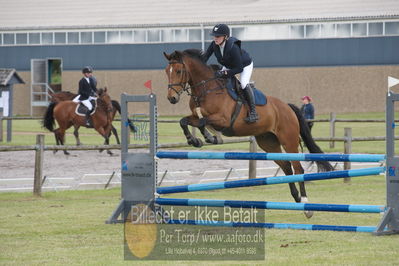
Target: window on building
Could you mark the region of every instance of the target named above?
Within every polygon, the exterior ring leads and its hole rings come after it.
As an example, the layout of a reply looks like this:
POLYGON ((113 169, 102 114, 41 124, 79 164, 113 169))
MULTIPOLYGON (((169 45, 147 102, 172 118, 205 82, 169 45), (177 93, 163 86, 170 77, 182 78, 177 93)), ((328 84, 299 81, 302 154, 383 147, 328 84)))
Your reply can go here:
POLYGON ((120 42, 119 31, 108 31, 107 34, 107 43, 118 43, 120 42))
POLYGON ((80 40, 82 44, 88 44, 92 43, 92 32, 80 32, 80 40))
POLYGON ((68 43, 71 44, 78 44, 79 42, 79 33, 77 32, 68 32, 67 36, 68 38, 68 43))
POLYGON ((291 33, 291 38, 304 38, 304 26, 302 25, 291 25, 290 29, 291 33))
POLYGON ((319 38, 320 36, 320 25, 306 25, 306 38, 319 38))
POLYGON ((42 44, 53 44, 53 33, 51 33, 45 32, 47 33, 42 33, 42 44))
POLYGON ((253 40, 260 39, 270 39, 274 37, 274 30, 272 25, 258 25, 256 26, 249 26, 246 31, 245 35, 245 39, 253 40))
POLYGON ((54 33, 54 40, 55 44, 65 44, 66 42, 66 33, 64 32, 58 32, 54 33))
POLYGON ((353 30, 353 35, 351 36, 358 37, 363 36, 367 36, 367 24, 365 23, 354 23, 352 24, 353 30))
POLYGON ((321 25, 321 29, 320 36, 325 38, 334 37, 335 37, 335 26, 337 25, 330 23, 326 23, 328 24, 323 24, 321 25))
POLYGON ((137 42, 146 42, 146 31, 144 30, 135 30, 134 33, 134 41, 137 42))
POLYGON ((27 37, 27 33, 17 33, 16 36, 16 44, 27 44, 28 42, 27 37))
POLYGON ((161 41, 164 42, 172 42, 174 41, 173 30, 171 29, 163 29, 161 33, 161 41))
POLYGON ((102 32, 94 32, 94 43, 105 43, 105 38, 106 40, 105 35, 106 37, 105 31, 100 31, 102 32))
POLYGON ((274 25, 275 31, 275 35, 276 39, 288 39, 289 37, 289 30, 290 30, 288 25, 274 25))
POLYGON ((369 23, 369 36, 376 36, 383 35, 383 23, 379 22, 377 23, 369 23))
POLYGON ((148 31, 148 42, 159 42, 160 40, 160 31, 156 29, 152 30, 148 30, 147 33, 148 31))
POLYGON ((174 30, 175 36, 175 41, 178 42, 186 42, 187 40, 187 29, 176 29, 174 30))
POLYGON ((2 35, 3 36, 0 32, 0 45, 4 44, 3 43, 2 39, 3 41, 3 39, 2 35))
POLYGON ((385 25, 385 34, 390 35, 398 35, 399 33, 399 22, 386 22, 385 25))
POLYGON ((29 44, 40 44, 40 33, 29 33, 29 44))
POLYGON ((15 43, 15 34, 13 33, 4 33, 3 36, 3 43, 6 45, 14 45, 15 43))
POLYGON ((243 27, 235 27, 231 28, 231 35, 235 37, 240 40, 245 38, 245 28, 243 27))
POLYGON ((345 23, 343 24, 337 24, 337 37, 350 37, 351 35, 351 24, 349 23, 345 23))
POLYGON ((205 41, 209 41, 213 40, 213 38, 210 34, 213 28, 205 28, 204 31, 204 37, 205 41))
POLYGON ((123 43, 131 43, 133 40, 133 32, 131 31, 120 31, 120 41, 123 43))
POLYGON ((190 29, 188 30, 189 36, 189 41, 201 41, 201 29, 190 29))

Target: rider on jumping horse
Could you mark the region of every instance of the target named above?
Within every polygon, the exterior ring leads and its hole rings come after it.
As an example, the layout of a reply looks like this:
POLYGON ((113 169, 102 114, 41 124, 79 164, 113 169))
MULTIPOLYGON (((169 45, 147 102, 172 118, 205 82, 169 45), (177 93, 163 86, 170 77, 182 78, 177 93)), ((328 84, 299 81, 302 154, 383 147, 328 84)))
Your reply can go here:
POLYGON ((233 37, 230 37, 230 28, 225 24, 218 24, 212 29, 211 35, 214 36, 214 41, 209 46, 204 56, 206 62, 213 53, 214 53, 219 63, 223 66, 222 70, 217 71, 214 75, 218 78, 229 78, 240 73, 240 82, 250 109, 248 116, 245 120, 248 123, 255 123, 258 119, 254 99, 254 93, 250 84, 249 83, 252 73, 253 67, 253 61, 247 52, 243 49, 241 49, 241 41, 233 37))
POLYGON ((85 66, 82 70, 84 77, 79 81, 79 85, 78 96, 73 99, 74 102, 80 102, 84 104, 88 109, 86 113, 86 120, 85 122, 86 126, 91 126, 89 121, 90 117, 90 113, 92 112, 93 107, 90 101, 94 99, 96 99, 96 94, 97 90, 96 85, 97 83, 95 79, 92 75, 93 69, 89 66, 85 66))

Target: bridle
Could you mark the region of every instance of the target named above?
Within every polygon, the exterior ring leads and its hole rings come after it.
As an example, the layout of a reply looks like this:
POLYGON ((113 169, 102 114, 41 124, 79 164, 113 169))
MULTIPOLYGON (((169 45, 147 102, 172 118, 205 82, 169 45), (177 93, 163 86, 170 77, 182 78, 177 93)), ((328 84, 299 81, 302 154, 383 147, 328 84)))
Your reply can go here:
POLYGON ((183 65, 183 68, 181 77, 181 81, 178 83, 169 83, 168 86, 168 90, 173 90, 180 98, 180 96, 185 90, 190 96, 189 89, 190 91, 190 86, 188 82, 188 78, 186 77, 186 81, 184 83, 183 81, 185 77, 186 76, 187 76, 187 72, 185 66, 186 65, 182 62, 176 61, 171 61, 170 60, 169 65, 175 64, 179 64, 183 65), (174 86, 178 86, 182 87, 182 90, 178 91, 174 88, 174 86))
POLYGON ((215 77, 205 80, 203 80, 193 85, 189 85, 189 80, 187 77, 187 71, 184 62, 176 61, 171 61, 170 60, 169 65, 174 64, 179 64, 183 65, 181 81, 178 83, 169 83, 168 85, 168 89, 170 89, 174 91, 178 96, 179 97, 183 92, 187 92, 189 96, 193 97, 194 101, 198 107, 201 100, 201 98, 211 91, 219 90, 223 89, 223 85, 218 82, 219 86, 215 88, 202 91, 201 95, 197 96, 192 93, 192 89, 201 86, 205 86, 205 84, 211 81, 215 80, 219 80, 220 79, 215 77), (182 90, 178 91, 172 86, 178 86, 182 87, 182 90), (185 82, 183 81, 186 76, 186 80, 185 82))

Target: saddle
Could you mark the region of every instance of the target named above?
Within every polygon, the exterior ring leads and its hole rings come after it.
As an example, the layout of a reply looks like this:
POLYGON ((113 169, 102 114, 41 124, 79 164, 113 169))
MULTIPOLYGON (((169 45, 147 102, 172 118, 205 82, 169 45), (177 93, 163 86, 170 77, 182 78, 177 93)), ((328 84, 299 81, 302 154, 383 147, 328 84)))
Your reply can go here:
MULTIPOLYGON (((236 102, 240 98, 245 104, 246 102, 244 95, 242 95, 242 89, 240 81, 234 76, 234 77, 227 79, 226 83, 226 87, 229 94, 231 98, 233 98, 236 102)), ((267 99, 263 92, 255 88, 253 84, 250 84, 254 93, 255 103, 256 105, 261 106, 266 105, 267 103, 267 99)))
MULTIPOLYGON (((85 116, 88 109, 85 105, 80 102, 77 106, 75 110, 75 113, 80 116, 85 116)), ((97 106, 97 100, 92 100, 90 101, 93 107, 91 112, 90 115, 93 115, 95 113, 97 106)))
MULTIPOLYGON (((233 126, 242 108, 242 104, 247 102, 243 94, 241 84, 239 80, 234 76, 227 79, 225 85, 230 96, 230 97, 236 101, 236 105, 234 110, 231 116, 231 120, 229 128, 223 128, 221 131, 223 135, 228 136, 234 136, 235 134, 233 128, 233 126)), ((253 84, 250 84, 254 93, 254 100, 256 105, 262 106, 267 104, 267 99, 265 95, 254 87, 253 84)))

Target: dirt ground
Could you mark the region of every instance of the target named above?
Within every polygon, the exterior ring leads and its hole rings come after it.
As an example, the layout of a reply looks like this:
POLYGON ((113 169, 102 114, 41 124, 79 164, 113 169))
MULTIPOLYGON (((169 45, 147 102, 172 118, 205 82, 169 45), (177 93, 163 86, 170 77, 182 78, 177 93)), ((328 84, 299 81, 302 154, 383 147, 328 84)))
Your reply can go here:
MULTIPOLYGON (((51 151, 45 151, 44 160, 43 175, 50 177, 72 177, 76 178, 85 174, 111 174, 113 171, 120 172, 121 159, 119 151, 113 151, 115 156, 109 156, 106 152, 100 153, 97 151, 70 151, 71 155, 67 156, 60 151, 55 154, 51 151)), ((158 161, 158 171, 187 171, 202 172, 206 170, 221 170, 233 168, 248 168, 248 161, 244 160, 189 160, 163 159, 158 161)), ((0 179, 29 178, 33 178, 34 174, 34 167, 35 155, 34 151, 18 151, 14 152, 0 152, 0 179)), ((275 166, 274 162, 258 162, 262 167, 275 166)))

